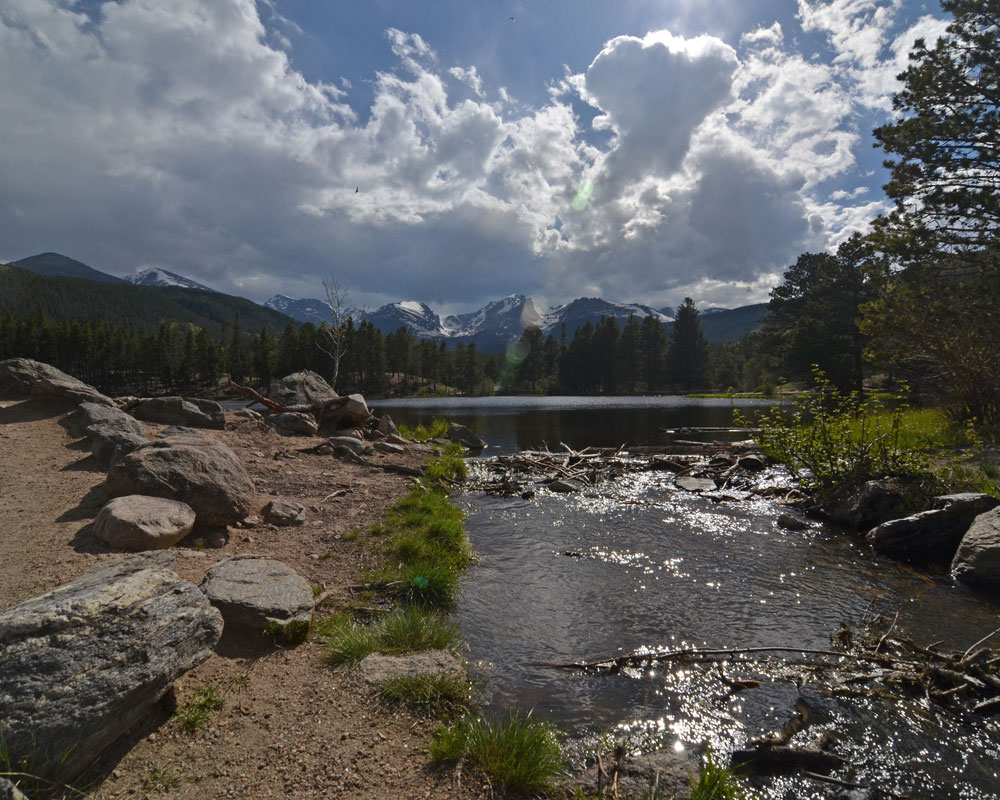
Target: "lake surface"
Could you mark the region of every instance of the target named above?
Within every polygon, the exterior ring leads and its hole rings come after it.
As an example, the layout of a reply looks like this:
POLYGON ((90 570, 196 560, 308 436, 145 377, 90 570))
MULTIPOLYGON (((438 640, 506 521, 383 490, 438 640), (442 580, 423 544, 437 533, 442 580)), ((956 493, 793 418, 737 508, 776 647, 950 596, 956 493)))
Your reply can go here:
MULTIPOLYGON (((589 675, 529 667, 532 663, 604 658, 644 648, 780 646, 825 649, 842 624, 858 630, 867 619, 884 631, 898 612, 896 631, 922 645, 941 640, 943 648, 962 650, 1000 626, 999 605, 955 585, 946 574, 926 574, 877 557, 858 535, 814 522, 806 531, 789 532, 775 525, 782 506, 758 496, 723 503, 677 489, 668 473, 648 472, 628 476, 589 494, 553 495, 541 490, 530 500, 467 493, 458 499, 467 509, 466 529, 481 561, 468 572, 455 616, 469 648, 465 655, 486 680, 491 707, 532 709, 568 730, 579 753, 585 753, 601 734, 610 733, 640 752, 668 746, 696 757, 707 744, 723 758, 755 736, 783 729, 800 701, 808 708, 810 723, 792 742, 806 744, 822 731, 832 736, 832 749, 851 764, 837 778, 919 798, 994 798, 1000 796, 1000 726, 994 719, 963 716, 915 696, 838 698, 825 693, 826 683, 806 681, 777 662, 729 666, 730 676, 759 678, 761 687, 732 694, 708 667, 657 666, 616 675, 589 675)), ((662 442, 656 427, 731 424, 731 402, 674 398, 492 398, 479 401, 411 401, 380 404, 398 421, 415 424, 441 415, 469 425, 488 441, 506 451, 564 441, 574 447, 662 442)), ((765 798, 865 798, 883 796, 868 790, 838 788, 794 777, 755 780, 758 793, 765 798)), ((774 470, 767 478, 779 483, 786 478, 774 470)))

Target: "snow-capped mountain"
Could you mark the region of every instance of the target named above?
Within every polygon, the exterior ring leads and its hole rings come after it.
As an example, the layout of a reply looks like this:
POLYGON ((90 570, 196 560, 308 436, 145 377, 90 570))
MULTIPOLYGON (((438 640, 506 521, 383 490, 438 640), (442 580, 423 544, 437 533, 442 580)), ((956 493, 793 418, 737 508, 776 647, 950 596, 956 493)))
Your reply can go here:
POLYGON ((453 337, 473 336, 486 330, 497 333, 508 333, 519 336, 528 325, 540 325, 544 318, 537 312, 531 299, 522 295, 512 295, 500 300, 491 302, 477 311, 464 314, 447 316, 442 322, 444 329, 453 337))
POLYGON ((650 315, 663 323, 671 323, 674 317, 645 305, 620 303, 594 298, 579 298, 567 304, 552 309, 546 313, 540 326, 545 333, 559 336, 564 324, 567 338, 571 339, 579 327, 588 322, 595 326, 602 317, 614 317, 620 325, 624 324, 631 315, 641 320, 650 315))
POLYGON ((160 268, 143 269, 123 278, 128 282, 136 285, 165 287, 169 286, 210 291, 216 291, 209 287, 188 278, 160 268))
POLYGON ((325 301, 315 298, 294 299, 280 294, 274 296, 262 305, 287 315, 300 322, 310 322, 318 326, 324 322, 329 323, 331 318, 329 307, 325 301))
POLYGON ((445 329, 438 314, 425 304, 417 301, 403 301, 382 306, 378 310, 364 315, 364 319, 370 322, 384 334, 394 333, 401 327, 407 327, 413 336, 420 338, 444 338, 450 335, 445 329))

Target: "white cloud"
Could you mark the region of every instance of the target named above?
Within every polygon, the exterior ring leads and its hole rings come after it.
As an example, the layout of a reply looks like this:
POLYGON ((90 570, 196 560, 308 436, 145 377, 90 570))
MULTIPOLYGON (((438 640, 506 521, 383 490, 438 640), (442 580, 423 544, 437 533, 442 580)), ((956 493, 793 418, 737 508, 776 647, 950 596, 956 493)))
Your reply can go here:
MULTIPOLYGON (((844 65, 831 68, 791 53, 778 23, 743 36, 744 57, 715 36, 685 38, 666 31, 610 39, 583 74, 553 79, 548 102, 536 109, 521 104, 503 87, 487 88, 475 66, 444 68, 428 40, 391 28, 382 44, 397 60, 371 80, 372 103, 361 120, 347 103, 348 79, 332 84, 306 80, 285 53, 299 31, 267 4, 245 0, 126 0, 102 4, 92 18, 46 0, 0 0, 0 74, 14 78, 0 82, 0 239, 15 256, 53 249, 121 274, 153 260, 204 283, 262 299, 273 292, 314 297, 324 275, 334 272, 360 304, 409 296, 436 303, 476 302, 512 292, 540 293, 560 302, 586 293, 665 304, 690 291, 700 303, 744 296, 759 300, 762 285, 806 248, 824 248, 874 208, 857 194, 823 195, 820 184, 851 169, 857 141, 844 65), (581 99, 598 109, 593 130, 584 128, 572 109, 581 99), (578 212, 571 205, 582 179, 595 185, 588 207, 578 212)), ((837 38, 861 5, 835 0, 842 16, 821 14, 802 0, 810 25, 837 38)), ((867 45, 851 50, 852 63, 868 56, 867 45)), ((906 54, 894 39, 888 50, 906 54)))

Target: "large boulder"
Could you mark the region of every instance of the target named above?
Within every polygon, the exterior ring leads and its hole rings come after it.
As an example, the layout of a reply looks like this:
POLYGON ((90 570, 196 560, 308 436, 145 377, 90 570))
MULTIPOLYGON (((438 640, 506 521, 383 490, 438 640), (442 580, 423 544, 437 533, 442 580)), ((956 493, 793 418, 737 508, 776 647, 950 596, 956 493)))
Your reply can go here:
POLYGON ((866 536, 875 550, 893 558, 915 562, 947 565, 953 558, 965 533, 978 515, 1000 505, 1000 500, 984 494, 972 493, 963 493, 936 497, 932 502, 932 508, 911 516, 886 522, 872 529, 866 536))
POLYGON ((119 462, 127 454, 149 443, 144 435, 134 433, 117 423, 111 422, 93 424, 86 429, 86 434, 91 440, 91 453, 100 470, 107 470, 119 462))
POLYGON ((169 437, 148 444, 130 453, 110 469, 105 484, 112 497, 138 494, 178 500, 188 504, 197 513, 197 525, 212 527, 231 525, 250 514, 254 488, 251 478, 235 454, 225 445, 203 437, 169 437))
POLYGON ((371 413, 363 396, 358 393, 328 401, 322 408, 319 417, 319 433, 323 435, 335 434, 339 430, 365 424, 370 417, 371 413))
POLYGON ((76 412, 68 418, 66 425, 75 433, 85 434, 90 426, 97 425, 105 425, 110 426, 122 432, 129 433, 139 436, 145 436, 144 426, 133 416, 115 407, 89 402, 79 404, 76 412))
POLYGON ((977 516, 962 539, 951 566, 953 576, 964 583, 981 588, 1000 591, 1000 506, 977 516))
POLYGON ((185 503, 164 498, 139 495, 127 495, 110 500, 100 511, 94 521, 94 536, 115 548, 128 551, 145 551, 166 549, 180 541, 192 531, 196 517, 194 510, 185 503))
POLYGON ((334 390, 318 373, 308 370, 303 370, 284 377, 274 383, 269 390, 269 397, 284 406, 301 405, 319 405, 327 401, 338 398, 338 394, 334 390))
POLYGON ((252 636, 270 635, 291 643, 299 643, 307 637, 314 607, 314 595, 310 583, 290 567, 278 561, 255 556, 237 556, 219 563, 206 574, 201 587, 211 603, 221 611, 228 631, 237 630, 252 636))
POLYGON ((222 618, 196 586, 178 578, 172 553, 134 555, 109 561, 88 570, 76 580, 0 613, 0 730, 11 763, 27 759, 30 772, 47 780, 71 783, 113 742, 149 715, 177 678, 206 659, 222 633, 222 618))
POLYGON ((93 387, 73 377, 67 376, 63 378, 44 378, 37 381, 32 385, 30 392, 31 399, 43 403, 65 405, 75 405, 86 402, 111 406, 113 401, 93 387))
POLYGON ((899 479, 889 477, 868 481, 857 491, 829 502, 821 509, 821 513, 837 522, 863 530, 868 530, 883 523, 900 517, 904 510, 906 502, 906 487, 899 479))
POLYGON ((19 399, 29 397, 33 384, 42 378, 68 380, 73 380, 69 375, 54 367, 45 363, 26 358, 12 358, 0 361, 0 398, 7 399, 19 399))
POLYGON ((455 442, 471 450, 480 450, 486 447, 487 443, 479 437, 466 426, 453 422, 450 423, 446 433, 446 438, 452 442, 455 442))
POLYGON ((169 425, 176 425, 199 428, 225 429, 224 411, 219 403, 209 400, 172 396, 168 397, 142 399, 132 410, 132 415, 141 420, 169 425))
POLYGON ((318 426, 314 418, 309 414, 293 412, 284 412, 269 416, 266 421, 280 434, 290 436, 311 436, 316 434, 318 426))

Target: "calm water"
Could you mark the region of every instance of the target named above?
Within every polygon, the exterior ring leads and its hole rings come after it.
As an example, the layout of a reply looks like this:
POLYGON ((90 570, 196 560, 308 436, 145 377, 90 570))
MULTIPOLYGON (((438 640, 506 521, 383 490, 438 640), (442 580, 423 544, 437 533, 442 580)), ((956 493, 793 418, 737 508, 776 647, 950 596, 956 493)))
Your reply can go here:
MULTIPOLYGON (((636 749, 671 747, 697 755, 707 743, 724 755, 744 745, 748 738, 783 728, 799 699, 807 705, 811 724, 793 740, 805 744, 822 731, 833 736, 833 750, 852 764, 836 776, 918 798, 991 798, 1000 796, 1000 726, 994 720, 963 717, 915 698, 845 700, 823 694, 823 683, 797 685, 780 666, 730 667, 730 674, 761 679, 761 687, 730 695, 706 668, 678 667, 596 676, 530 668, 529 663, 601 658, 645 647, 829 647, 831 635, 845 623, 857 629, 866 618, 899 616, 897 630, 922 644, 943 640, 945 647, 962 650, 1000 625, 999 606, 952 584, 947 575, 926 575, 878 558, 855 535, 818 525, 801 532, 784 531, 774 524, 781 509, 762 497, 720 504, 676 489, 666 473, 643 473, 602 488, 591 495, 554 496, 541 492, 530 501, 466 493, 467 529, 481 561, 469 571, 456 615, 468 646, 467 656, 487 679, 492 706, 532 708, 568 729, 582 752, 603 731, 626 737, 636 749)), ((656 427, 730 424, 730 401, 688 401, 666 398, 584 400, 502 398, 470 403, 412 402, 385 406, 396 420, 412 424, 442 415, 471 425, 489 442, 507 450, 563 441, 575 446, 657 442, 656 427)), ((767 798, 864 798, 880 796, 863 790, 839 789, 795 777, 761 781, 757 789, 767 798)))

